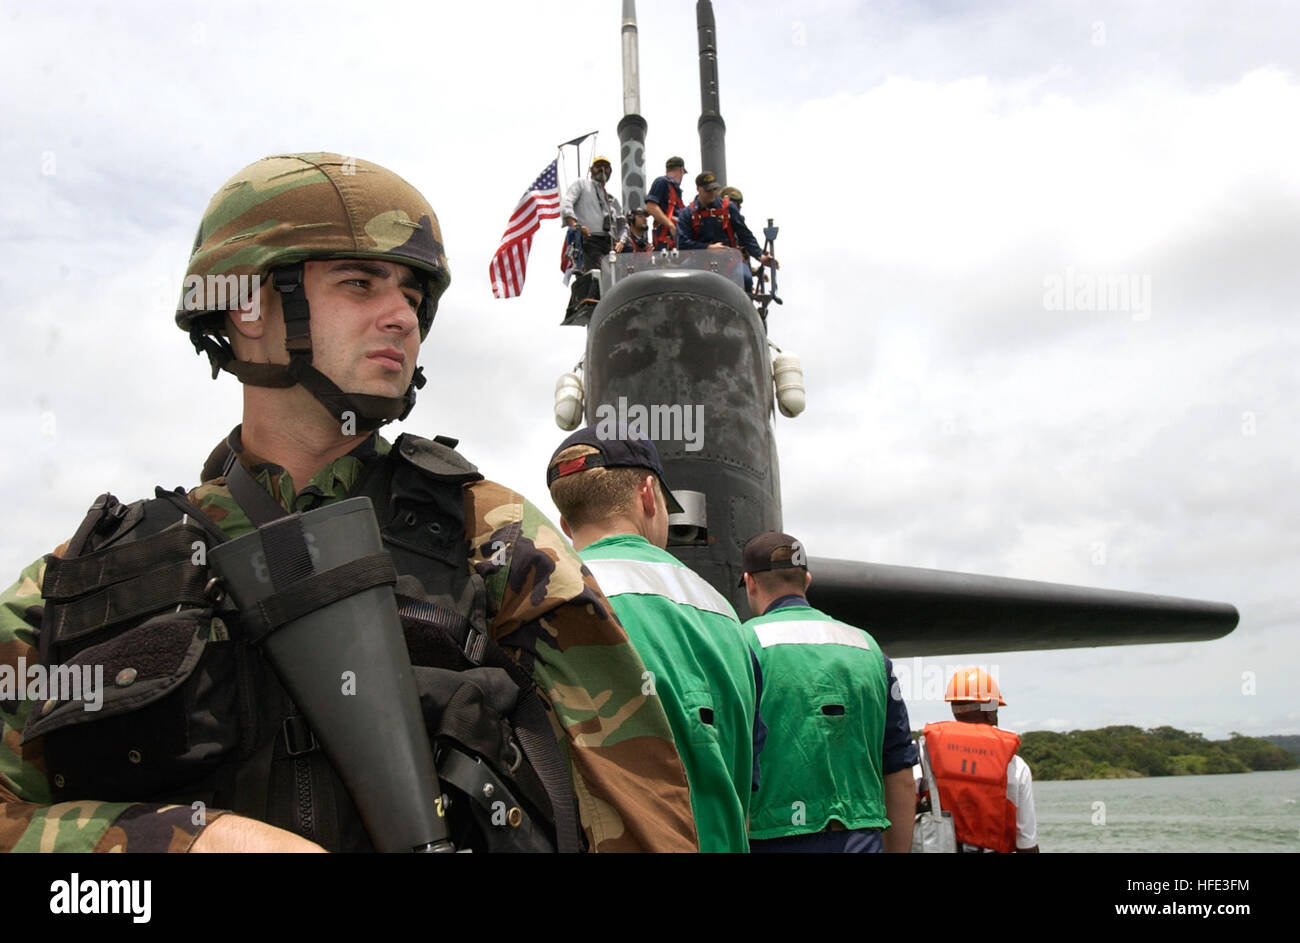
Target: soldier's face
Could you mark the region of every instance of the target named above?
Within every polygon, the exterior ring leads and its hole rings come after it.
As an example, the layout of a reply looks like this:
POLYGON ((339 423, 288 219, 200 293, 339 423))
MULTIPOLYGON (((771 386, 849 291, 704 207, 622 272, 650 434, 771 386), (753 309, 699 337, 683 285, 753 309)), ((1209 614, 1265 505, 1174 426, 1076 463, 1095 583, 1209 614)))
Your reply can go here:
MULTIPOLYGON (((420 342, 417 310, 424 294, 420 282, 407 265, 376 260, 331 260, 305 262, 304 283, 309 303, 313 366, 332 380, 342 391, 398 398, 405 393, 417 364, 420 342)), ((273 292, 276 318, 268 319, 268 333, 274 320, 278 338, 270 341, 272 351, 279 344, 280 359, 288 360, 283 347, 283 317, 277 293, 273 292)))

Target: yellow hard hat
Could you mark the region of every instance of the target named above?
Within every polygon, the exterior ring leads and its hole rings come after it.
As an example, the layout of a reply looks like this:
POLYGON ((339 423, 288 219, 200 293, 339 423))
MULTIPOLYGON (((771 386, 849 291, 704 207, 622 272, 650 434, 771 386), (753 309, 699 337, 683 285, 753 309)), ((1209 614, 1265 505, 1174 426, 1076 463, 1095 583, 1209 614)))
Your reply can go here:
POLYGON ((598 155, 593 158, 589 169, 594 167, 600 163, 604 163, 612 169, 612 164, 608 158, 602 155, 598 155))
POLYGON ((1006 706, 1006 702, 1001 693, 997 682, 982 668, 972 667, 958 670, 949 682, 945 696, 946 702, 976 702, 987 703, 996 698, 999 706, 1006 706))

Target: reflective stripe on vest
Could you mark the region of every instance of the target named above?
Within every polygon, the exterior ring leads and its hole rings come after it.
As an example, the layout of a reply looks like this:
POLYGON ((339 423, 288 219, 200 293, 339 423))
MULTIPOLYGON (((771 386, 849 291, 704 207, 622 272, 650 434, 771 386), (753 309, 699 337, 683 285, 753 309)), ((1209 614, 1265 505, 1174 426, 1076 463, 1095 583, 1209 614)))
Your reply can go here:
POLYGON ((606 596, 611 597, 625 593, 644 594, 657 594, 700 610, 734 618, 734 611, 724 597, 688 569, 668 563, 624 560, 585 560, 586 565, 593 573, 606 596))
POLYGON ((750 810, 750 838, 769 839, 820 831, 834 820, 849 829, 886 828, 889 824, 884 799, 883 743, 889 700, 888 677, 878 645, 866 632, 834 620, 812 607, 794 606, 776 609, 746 622, 760 643, 759 657, 764 677, 761 711, 769 734, 761 756, 761 781, 750 810))
POLYGON ((752 626, 763 648, 786 644, 831 644, 852 646, 870 651, 872 647, 865 633, 852 627, 834 622, 814 621, 790 621, 786 622, 772 622, 752 626))

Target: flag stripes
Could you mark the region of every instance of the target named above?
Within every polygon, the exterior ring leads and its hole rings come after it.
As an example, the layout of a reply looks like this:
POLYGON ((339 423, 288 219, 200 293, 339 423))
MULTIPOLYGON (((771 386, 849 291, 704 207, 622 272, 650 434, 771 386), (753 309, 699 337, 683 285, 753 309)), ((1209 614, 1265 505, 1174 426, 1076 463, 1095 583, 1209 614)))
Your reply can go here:
POLYGON ((490 263, 489 273, 494 296, 498 298, 516 297, 522 292, 527 264, 533 238, 542 220, 559 217, 560 198, 558 189, 557 162, 553 160, 525 192, 511 215, 499 246, 490 263))

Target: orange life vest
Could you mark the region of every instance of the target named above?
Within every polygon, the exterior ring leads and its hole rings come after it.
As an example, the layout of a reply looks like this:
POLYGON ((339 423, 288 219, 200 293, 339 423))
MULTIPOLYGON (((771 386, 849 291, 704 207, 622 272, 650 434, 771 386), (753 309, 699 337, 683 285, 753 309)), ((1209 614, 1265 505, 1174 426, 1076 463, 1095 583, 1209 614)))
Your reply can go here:
POLYGON ((1018 735, 988 725, 951 721, 925 725, 924 734, 943 809, 952 813, 957 841, 1001 852, 1014 852, 1016 845, 1016 807, 1007 797, 1007 768, 1020 743, 1018 735))

